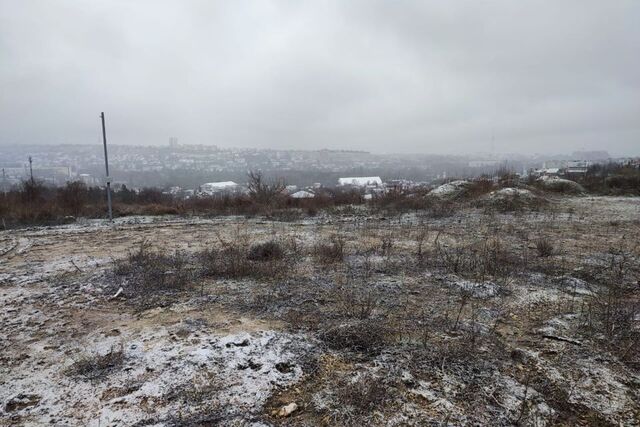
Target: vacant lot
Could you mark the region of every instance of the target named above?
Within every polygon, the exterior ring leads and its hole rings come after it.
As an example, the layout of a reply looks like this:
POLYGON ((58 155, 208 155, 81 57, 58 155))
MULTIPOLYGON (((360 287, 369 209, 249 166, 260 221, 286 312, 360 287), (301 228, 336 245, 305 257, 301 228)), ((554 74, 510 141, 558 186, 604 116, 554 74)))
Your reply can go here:
POLYGON ((416 212, 400 215, 373 214, 364 205, 289 223, 232 217, 198 219, 131 217, 112 224, 96 221, 53 227, 0 232, 0 423, 10 425, 280 425, 640 425, 640 198, 556 198, 542 209, 503 214, 481 208, 452 208, 438 215, 416 212))

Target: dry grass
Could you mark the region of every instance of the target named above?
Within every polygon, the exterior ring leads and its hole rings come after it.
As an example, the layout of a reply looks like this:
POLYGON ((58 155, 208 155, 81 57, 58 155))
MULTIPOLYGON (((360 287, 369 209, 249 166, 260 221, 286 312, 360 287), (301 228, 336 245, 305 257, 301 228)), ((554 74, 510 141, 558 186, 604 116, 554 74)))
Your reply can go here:
POLYGON ((319 262, 325 264, 337 263, 343 261, 345 249, 345 239, 338 235, 333 235, 328 239, 316 243, 313 248, 313 257, 319 262))
POLYGON ((138 296, 156 292, 184 290, 192 281, 195 273, 189 262, 188 255, 182 252, 177 251, 172 254, 167 254, 159 251, 153 250, 148 242, 142 242, 136 250, 130 252, 126 258, 119 260, 114 260, 113 270, 115 275, 125 279, 126 291, 138 296))
POLYGON ((555 248, 552 242, 549 238, 539 238, 535 243, 536 250, 539 257, 549 257, 553 255, 555 251, 555 248))
POLYGON ((378 353, 385 345, 390 342, 394 331, 378 319, 366 319, 364 320, 353 320, 328 327, 320 332, 320 337, 330 348, 338 350, 346 350, 370 354, 378 353))
POLYGON ((66 373, 72 376, 78 376, 93 380, 98 379, 106 375, 113 370, 119 368, 123 363, 125 359, 124 351, 122 346, 117 347, 112 347, 107 353, 102 355, 98 354, 86 355, 75 361, 71 366, 67 368, 66 373))
POLYGON ((249 250, 247 255, 247 259, 254 261, 263 261, 278 260, 284 258, 284 250, 282 246, 279 242, 271 240, 267 242, 261 243, 257 243, 251 246, 249 250))

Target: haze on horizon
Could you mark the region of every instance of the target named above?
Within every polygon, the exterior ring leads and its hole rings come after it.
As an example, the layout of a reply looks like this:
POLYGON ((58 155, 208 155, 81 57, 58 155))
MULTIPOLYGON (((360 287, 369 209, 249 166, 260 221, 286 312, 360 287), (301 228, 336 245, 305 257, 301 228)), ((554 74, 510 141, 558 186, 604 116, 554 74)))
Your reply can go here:
POLYGON ((362 1, 297 2, 293 1, 66 1, 0 0, 0 144, 93 143, 100 140, 98 113, 106 111, 110 143, 119 144, 167 144, 169 136, 178 136, 180 143, 241 147, 308 149, 331 148, 390 152, 461 153, 493 150, 524 153, 603 149, 618 155, 640 155, 640 2, 629 0, 610 2, 590 0, 510 2, 362 1))

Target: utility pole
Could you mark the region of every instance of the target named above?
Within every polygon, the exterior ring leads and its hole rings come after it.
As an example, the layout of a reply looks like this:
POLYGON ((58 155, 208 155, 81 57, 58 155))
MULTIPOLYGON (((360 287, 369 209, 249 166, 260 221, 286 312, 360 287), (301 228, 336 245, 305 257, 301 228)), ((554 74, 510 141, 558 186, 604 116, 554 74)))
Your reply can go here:
POLYGON ((104 112, 101 112, 102 131, 103 137, 104 152, 106 175, 106 187, 108 208, 109 220, 113 222, 112 210, 111 193, 110 184, 109 169, 108 162, 107 145, 105 123, 105 119, 104 112))
POLYGON ((33 172, 32 165, 32 156, 29 156, 28 158, 30 170, 30 178, 32 185, 34 182, 33 172))

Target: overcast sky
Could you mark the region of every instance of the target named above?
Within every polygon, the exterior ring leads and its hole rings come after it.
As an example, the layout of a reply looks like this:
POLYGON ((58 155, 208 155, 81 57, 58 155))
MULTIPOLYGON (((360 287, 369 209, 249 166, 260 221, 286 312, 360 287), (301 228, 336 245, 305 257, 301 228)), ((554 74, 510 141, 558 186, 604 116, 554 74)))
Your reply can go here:
POLYGON ((536 153, 567 153, 581 149, 607 149, 613 154, 640 154, 640 0, 460 1, 239 1, 60 1, 0 0, 0 144, 99 142, 99 112, 106 111, 109 142, 116 144, 167 144, 171 135, 186 144, 214 144, 225 147, 362 149, 379 152, 465 153, 481 151, 536 153))

